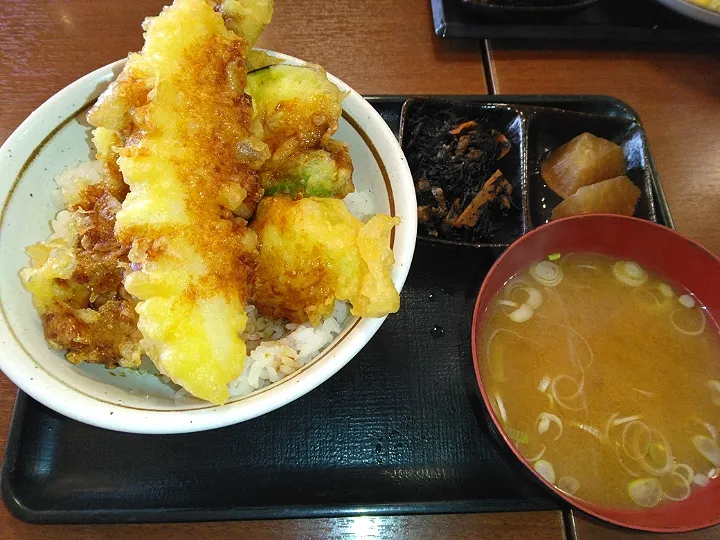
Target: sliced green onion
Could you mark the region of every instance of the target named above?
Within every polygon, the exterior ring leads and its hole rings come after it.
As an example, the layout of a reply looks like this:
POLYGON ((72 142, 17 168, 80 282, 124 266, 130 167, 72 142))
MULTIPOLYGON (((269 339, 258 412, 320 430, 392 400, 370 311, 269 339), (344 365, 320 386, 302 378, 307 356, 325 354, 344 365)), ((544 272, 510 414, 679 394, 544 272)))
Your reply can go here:
POLYGON ((618 426, 626 423, 636 421, 642 419, 642 415, 632 415, 634 416, 629 416, 621 418, 619 418, 613 421, 613 426, 618 426))
POLYGON ((542 412, 538 417, 536 421, 536 425, 538 433, 542 435, 548 432, 550 428, 551 423, 558 425, 559 431, 555 437, 551 440, 555 441, 561 438, 564 429, 562 420, 556 415, 551 413, 546 412, 542 412))
POLYGON ((572 406, 567 402, 573 400, 582 395, 584 384, 584 380, 578 381, 569 375, 561 374, 553 379, 550 385, 550 392, 555 401, 562 407, 569 410, 585 410, 585 404, 579 407, 572 406), (556 388, 559 381, 566 380, 570 381, 577 386, 577 390, 572 395, 561 398, 556 388))
POLYGON ((499 393, 495 393, 495 399, 497 404, 501 419, 504 421, 502 422, 507 422, 507 415, 502 398, 500 397, 499 393))
POLYGON ((682 501, 688 498, 691 492, 690 482, 680 473, 672 473, 666 477, 665 477, 661 483, 664 484, 663 489, 663 496, 667 499, 673 501, 682 501))
POLYGON ((511 427, 506 427, 506 432, 509 438, 517 444, 527 444, 529 441, 529 436, 524 432, 515 429, 511 427))
POLYGON ((554 253, 549 255, 548 256, 548 260, 551 261, 555 261, 560 259, 561 258, 561 254, 559 253, 554 253))
POLYGON ((628 484, 628 494, 633 502, 642 507, 647 508, 651 508, 655 506, 661 501, 663 494, 662 486, 657 478, 642 478, 633 481, 628 484))
POLYGON ((542 478, 544 478, 548 483, 554 484, 556 478, 554 469, 551 463, 545 460, 540 459, 534 463, 534 468, 542 478))
POLYGON ((674 465, 674 460, 669 442, 665 436, 657 430, 651 430, 651 441, 646 454, 640 461, 641 466, 648 472, 656 476, 663 476, 668 474, 672 469, 674 465))
POLYGON ((536 455, 526 459, 528 462, 533 463, 541 459, 544 455, 546 451, 546 446, 543 445, 542 449, 536 455))
POLYGON ((695 336, 699 335, 704 331, 706 324, 706 319, 704 314, 701 309, 699 312, 702 318, 702 322, 698 328, 693 330, 687 330, 680 327, 675 320, 675 314, 682 310, 676 309, 671 315, 671 323, 676 330, 681 333, 688 336, 695 336))
POLYGON ((689 465, 685 464, 675 464, 670 473, 677 474, 681 474, 688 484, 692 483, 695 473, 693 469, 689 465))
POLYGON ((525 303, 534 310, 537 310, 541 305, 543 301, 543 297, 541 292, 537 289, 533 288, 525 288, 524 291, 528 293, 528 297, 525 303))
POLYGON ((674 294, 672 288, 668 285, 664 283, 662 283, 658 285, 658 289, 664 297, 670 298, 674 296, 674 294))
POLYGON ((713 425, 706 422, 697 417, 693 417, 696 423, 705 428, 713 440, 717 440, 719 436, 718 430, 713 425))
POLYGON ((549 261, 543 261, 531 266, 530 273, 535 280, 541 284, 548 287, 555 287, 563 280, 563 271, 559 266, 549 261))
POLYGON ((518 308, 511 312, 508 316, 512 321, 518 323, 522 323, 526 322, 531 319, 534 315, 534 310, 530 306, 526 304, 521 304, 518 308))
POLYGON ((622 434, 622 446, 627 456, 634 460, 639 460, 643 458, 649 450, 650 445, 652 441, 652 433, 645 423, 635 420, 626 424, 622 434))
POLYGON ((720 467, 720 448, 715 440, 705 436, 698 435, 693 437, 692 441, 695 447, 701 455, 707 459, 715 467, 720 467))
POLYGON ((565 477, 561 477, 558 481, 557 487, 566 493, 570 495, 574 495, 580 488, 580 484, 578 480, 572 477, 567 476, 565 477))
POLYGON ((704 474, 697 473, 693 478, 693 483, 701 487, 706 487, 709 483, 710 481, 707 476, 703 475, 704 474))
POLYGON ((598 439, 602 438, 599 430, 593 426, 582 423, 572 422, 571 426, 575 427, 584 431, 598 439))
POLYGON ((711 380, 708 382, 708 386, 711 392, 711 397, 713 404, 720 407, 720 381, 716 380, 711 380))
POLYGON ((617 412, 611 415, 608 420, 605 427, 604 434, 604 439, 609 441, 609 437, 611 429, 614 425, 614 420, 621 414, 617 412))
POLYGON ((646 282, 648 278, 648 275, 640 266, 633 262, 619 261, 613 265, 612 270, 615 277, 621 282, 627 285, 634 287, 640 286, 646 282))

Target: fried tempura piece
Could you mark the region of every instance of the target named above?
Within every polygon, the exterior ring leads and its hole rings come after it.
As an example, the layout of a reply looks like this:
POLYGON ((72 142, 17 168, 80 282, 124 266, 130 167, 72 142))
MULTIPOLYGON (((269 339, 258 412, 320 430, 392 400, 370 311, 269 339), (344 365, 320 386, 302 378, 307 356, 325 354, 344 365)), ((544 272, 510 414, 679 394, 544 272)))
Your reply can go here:
POLYGON ((576 193, 563 201, 552 210, 552 220, 571 216, 594 213, 606 213, 630 216, 634 214, 636 206, 642 192, 627 176, 621 176, 578 189, 576 193))
MULTIPOLYGON (((236 34, 246 40, 249 47, 255 44, 265 26, 271 22, 274 8, 274 0, 214 0, 223 16, 227 28, 231 30, 236 34)), ((250 55, 258 51, 249 51, 250 55)))
POLYGON ((252 226, 261 240, 260 260, 256 275, 254 301, 260 312, 267 316, 286 318, 297 323, 309 321, 316 324, 332 312, 336 300, 348 300, 352 305, 352 313, 360 316, 379 317, 399 310, 399 296, 390 277, 394 259, 389 240, 392 228, 399 223, 399 219, 384 215, 376 215, 365 225, 352 215, 341 200, 322 198, 306 198, 296 201, 284 196, 263 198, 252 226))
POLYGON ((105 92, 87 118, 96 128, 95 140, 110 140, 110 151, 118 153, 118 169, 131 190, 117 215, 116 237, 132 245, 129 256, 134 271, 124 279, 126 290, 140 300, 137 307, 143 347, 158 369, 195 396, 219 404, 228 398, 228 383, 241 374, 247 349, 239 336, 247 323, 244 308, 255 258, 257 237, 234 212, 248 215, 261 195, 257 170, 270 154, 265 144, 250 134, 251 100, 244 92, 246 79, 245 58, 249 42, 227 29, 212 0, 177 0, 159 16, 145 21, 145 44, 140 54, 132 54, 118 80, 105 92))
POLYGON ((580 188, 594 183, 625 174, 627 165, 622 147, 609 140, 597 137, 589 133, 583 133, 564 145, 552 151, 541 165, 541 174, 543 179, 552 190, 563 198, 567 198, 580 188))
POLYGON ((282 59, 271 56, 263 51, 254 49, 248 52, 247 61, 247 69, 249 73, 255 70, 257 70, 282 63, 282 59))
POLYGON ((272 157, 263 166, 261 180, 267 194, 281 193, 295 196, 344 197, 355 190, 352 181, 353 168, 347 144, 330 139, 337 129, 342 110, 343 93, 327 79, 326 73, 318 66, 303 67, 286 65, 277 65, 255 71, 249 75, 246 91, 253 99, 255 132, 267 143, 273 153, 272 157))
MULTIPOLYGON (((93 131, 93 143, 97 151, 97 157, 116 180, 123 180, 117 165, 118 149, 142 134, 138 132, 141 119, 136 116, 142 113, 150 92, 157 87, 153 85, 152 74, 143 71, 144 64, 133 60, 139 55, 131 54, 125 67, 118 77, 100 97, 89 114, 89 122, 97 128, 93 131)), ((272 64, 276 61, 261 51, 253 51, 249 48, 257 39, 265 25, 271 21, 274 0, 205 0, 202 4, 212 7, 222 15, 226 27, 243 40, 246 46, 239 45, 235 55, 248 56, 248 61, 260 66, 272 64)), ((240 93, 246 84, 247 65, 239 58, 227 58, 227 79, 235 92, 240 93)), ((256 168, 271 156, 267 147, 256 139, 248 139, 238 150, 247 161, 251 161, 256 168)), ((250 218, 261 195, 255 184, 244 188, 252 187, 254 191, 246 195, 240 189, 229 195, 230 200, 237 200, 239 193, 245 201, 244 206, 230 209, 245 218, 250 218)), ((170 26, 164 39, 174 34, 170 26)), ((144 29, 154 19, 148 18, 144 24, 144 29)), ((191 41, 193 36, 187 36, 185 42, 191 41)))
POLYGON ((262 129, 262 138, 268 145, 274 154, 281 152, 277 157, 283 160, 296 150, 313 148, 324 139, 329 139, 337 129, 342 110, 343 93, 334 84, 329 81, 323 68, 319 66, 305 66, 275 65, 254 72, 248 77, 246 91, 254 100, 254 116, 262 129))
POLYGON ((99 163, 95 162, 79 170, 66 171, 58 179, 58 195, 66 209, 60 212, 52 223, 53 233, 47 240, 29 247, 27 251, 31 258, 31 267, 22 270, 21 277, 25 286, 33 295, 33 302, 41 317, 47 341, 54 348, 67 350, 66 358, 73 363, 90 362, 112 366, 137 367, 141 362, 140 333, 136 327, 135 303, 125 292, 122 285, 124 274, 129 267, 127 256, 129 245, 118 242, 114 236, 115 216, 128 189, 122 182, 104 172, 99 163))
POLYGON ((261 181, 266 195, 285 194, 293 196, 335 197, 342 198, 355 190, 352 180, 353 165, 346 144, 331 140, 321 148, 305 151, 294 155, 275 169, 268 168, 261 173, 261 181))

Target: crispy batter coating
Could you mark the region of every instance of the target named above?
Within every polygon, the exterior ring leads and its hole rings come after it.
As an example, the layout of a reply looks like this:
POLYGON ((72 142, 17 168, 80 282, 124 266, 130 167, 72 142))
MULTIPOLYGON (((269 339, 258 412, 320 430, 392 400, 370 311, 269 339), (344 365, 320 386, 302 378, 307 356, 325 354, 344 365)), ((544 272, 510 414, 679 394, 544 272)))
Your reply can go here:
POLYGON ((260 259, 256 275, 254 301, 262 315, 286 318, 296 323, 310 321, 315 325, 332 312, 336 300, 348 300, 352 305, 352 313, 359 316, 380 317, 399 310, 399 297, 390 276, 394 261, 389 239, 392 228, 399 223, 399 219, 384 215, 376 215, 366 225, 353 216, 341 200, 326 198, 308 198, 294 200, 287 196, 265 197, 261 202, 252 226, 261 240, 260 259))
POLYGON ((248 79, 246 91, 253 99, 255 103, 254 114, 263 138, 273 153, 272 161, 282 162, 295 152, 316 147, 322 142, 330 139, 337 129, 342 110, 343 93, 334 84, 329 81, 323 68, 319 66, 300 67, 285 65, 274 65, 255 72, 248 79))
POLYGON ((343 198, 355 190, 352 180, 353 164, 346 144, 331 139, 323 147, 296 153, 276 168, 266 167, 261 174, 261 183, 267 195, 285 194, 297 197, 303 196, 332 197, 343 198))
POLYGON ((122 283, 125 271, 129 266, 127 257, 129 246, 118 241, 114 235, 115 215, 127 190, 123 183, 107 175, 92 183, 79 176, 64 188, 69 191, 65 198, 68 209, 60 213, 54 223, 55 232, 48 240, 28 248, 32 265, 21 272, 23 282, 33 295, 34 302, 41 316, 46 338, 53 347, 67 350, 67 359, 74 363, 86 362, 101 363, 110 367, 117 366, 131 367, 139 365, 141 360, 140 333, 136 328, 137 318, 134 301, 125 293, 122 283))
POLYGON ((77 364, 84 362, 105 364, 110 367, 118 365, 125 367, 139 367, 141 357, 139 347, 141 335, 137 328, 137 315, 135 311, 135 303, 131 300, 109 300, 96 309, 81 309, 77 310, 65 309, 52 310, 42 315, 46 338, 53 347, 67 350, 66 358, 72 363, 77 364))
POLYGON ((220 404, 228 398, 227 384, 241 373, 246 352, 240 335, 246 323, 245 304, 256 255, 257 237, 233 212, 249 214, 262 195, 257 170, 270 153, 264 143, 250 135, 251 100, 244 94, 246 41, 227 29, 210 0, 178 0, 158 17, 145 21, 145 46, 140 54, 131 55, 119 80, 102 96, 88 118, 100 134, 110 132, 121 144, 112 148, 119 156, 117 163, 130 191, 118 213, 115 232, 120 241, 133 244, 129 256, 135 270, 124 281, 127 291, 140 300, 137 308, 144 349, 160 371, 198 397, 220 404))
POLYGON ((272 156, 264 165, 261 172, 261 183, 267 195, 286 194, 296 197, 309 196, 342 198, 355 190, 352 180, 353 165, 347 145, 331 138, 337 129, 342 110, 343 93, 329 81, 324 70, 318 66, 302 66, 276 65, 260 69, 248 75, 246 91, 253 99, 254 110, 253 129, 268 145, 273 152, 272 156))

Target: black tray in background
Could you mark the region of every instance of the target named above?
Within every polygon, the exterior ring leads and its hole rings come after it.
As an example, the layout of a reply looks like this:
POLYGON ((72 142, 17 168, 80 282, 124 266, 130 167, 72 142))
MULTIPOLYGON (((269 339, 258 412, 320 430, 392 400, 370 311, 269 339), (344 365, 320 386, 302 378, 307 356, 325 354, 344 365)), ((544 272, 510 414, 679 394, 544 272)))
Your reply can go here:
MULTIPOLYGON (((19 392, 0 479, 1 494, 8 509, 23 521, 39 523, 154 522, 425 513, 543 510, 564 508, 510 453, 490 426, 478 399, 470 354, 470 320, 477 290, 498 252, 492 249, 480 250, 418 243, 415 258, 403 292, 401 312, 388 318, 371 342, 340 372, 305 397, 260 418, 218 430, 184 435, 154 436, 116 433, 89 426, 60 416, 19 392)), ((474 98, 480 101, 538 105, 637 119, 631 109, 613 98, 591 97, 490 96, 474 98)), ((404 97, 368 98, 396 133, 404 97)), ((672 225, 653 165, 654 204, 660 223, 672 225)))
POLYGON ((549 17, 490 17, 474 11, 460 0, 431 0, 435 33, 442 38, 457 38, 561 41, 565 42, 632 43, 645 43, 666 46, 685 46, 696 48, 720 43, 720 28, 714 27, 688 19, 668 9, 653 0, 601 0, 595 5, 579 12, 549 17))

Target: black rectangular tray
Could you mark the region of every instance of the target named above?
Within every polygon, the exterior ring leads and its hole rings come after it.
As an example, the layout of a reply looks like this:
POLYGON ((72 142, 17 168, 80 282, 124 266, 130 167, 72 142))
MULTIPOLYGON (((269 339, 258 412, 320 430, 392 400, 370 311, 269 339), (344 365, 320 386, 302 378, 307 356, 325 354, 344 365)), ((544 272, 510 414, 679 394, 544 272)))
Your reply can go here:
MULTIPOLYGON (((185 435, 155 436, 126 434, 102 430, 60 416, 19 391, 0 479, 1 494, 8 510, 23 521, 40 523, 161 522, 273 518, 565 509, 563 505, 514 459, 488 422, 475 385, 470 352, 470 332, 472 309, 479 286, 498 252, 419 243, 409 276, 402 293, 402 310, 388 319, 369 344, 343 370, 305 397, 260 418, 222 429, 185 435)), ((473 98, 486 103, 508 103, 546 106, 639 120, 631 109, 615 99, 603 97, 490 96, 473 98)), ((370 101, 397 134, 404 97, 369 97, 370 101)), ((651 160, 655 210, 660 224, 673 225, 651 160)))
POLYGON ((562 41, 560 42, 642 43, 666 46, 684 45, 692 49, 720 43, 720 29, 688 19, 662 6, 653 0, 602 0, 593 6, 575 13, 539 17, 491 17, 475 11, 461 0, 431 0, 435 33, 442 38, 457 38, 562 41))

